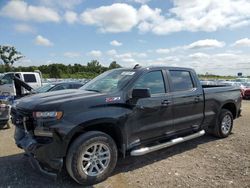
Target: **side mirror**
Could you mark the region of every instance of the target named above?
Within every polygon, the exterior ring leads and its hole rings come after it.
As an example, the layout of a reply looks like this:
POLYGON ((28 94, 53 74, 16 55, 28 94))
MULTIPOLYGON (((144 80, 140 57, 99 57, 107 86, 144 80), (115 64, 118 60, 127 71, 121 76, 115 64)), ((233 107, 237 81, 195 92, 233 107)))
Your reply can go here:
POLYGON ((150 91, 147 87, 147 89, 133 89, 132 94, 132 98, 147 98, 151 97, 150 91))

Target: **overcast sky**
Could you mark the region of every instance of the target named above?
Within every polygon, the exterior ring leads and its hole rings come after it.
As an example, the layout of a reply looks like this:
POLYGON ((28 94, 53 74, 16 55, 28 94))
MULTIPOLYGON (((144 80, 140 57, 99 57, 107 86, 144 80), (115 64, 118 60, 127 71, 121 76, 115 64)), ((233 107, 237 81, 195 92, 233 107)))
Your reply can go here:
POLYGON ((124 67, 131 67, 137 63, 143 66, 152 65, 181 66, 194 68, 199 73, 210 73, 222 75, 236 75, 239 71, 246 75, 250 75, 250 0, 244 0, 158 0, 120 0, 115 1, 87 0, 42 0, 14 1, 0 0, 0 45, 14 45, 26 57, 15 64, 24 66, 57 63, 72 64, 77 63, 84 64, 93 59, 99 60, 104 66, 115 60, 124 67))

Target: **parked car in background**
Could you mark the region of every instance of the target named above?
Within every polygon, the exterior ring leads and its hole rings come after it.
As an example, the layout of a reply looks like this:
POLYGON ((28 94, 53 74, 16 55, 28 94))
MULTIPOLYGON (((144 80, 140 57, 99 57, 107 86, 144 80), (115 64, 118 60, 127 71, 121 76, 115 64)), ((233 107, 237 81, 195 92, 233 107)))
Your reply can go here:
POLYGON ((250 97, 250 82, 246 83, 243 83, 243 87, 241 88, 242 92, 242 95, 243 99, 249 99, 250 97))
POLYGON ((245 82, 231 81, 227 81, 219 83, 223 85, 228 85, 240 88, 242 97, 242 98, 246 99, 244 98, 250 98, 250 84, 249 82, 245 82))
POLYGON ((250 82, 250 79, 249 78, 245 78, 241 77, 243 78, 236 78, 235 81, 238 82, 245 83, 250 82))
POLYGON ((85 83, 77 82, 57 82, 55 83, 49 83, 37 89, 36 90, 37 93, 42 93, 54 91, 69 89, 77 89, 83 86, 84 84, 85 83))
POLYGON ((1 74, 0 81, 0 95, 9 96, 14 96, 18 98, 19 98, 29 93, 32 89, 37 89, 35 88, 41 87, 42 84, 41 73, 37 72, 9 72, 2 75, 1 74))
POLYGON ((200 80, 201 85, 218 85, 218 84, 216 80, 200 80))

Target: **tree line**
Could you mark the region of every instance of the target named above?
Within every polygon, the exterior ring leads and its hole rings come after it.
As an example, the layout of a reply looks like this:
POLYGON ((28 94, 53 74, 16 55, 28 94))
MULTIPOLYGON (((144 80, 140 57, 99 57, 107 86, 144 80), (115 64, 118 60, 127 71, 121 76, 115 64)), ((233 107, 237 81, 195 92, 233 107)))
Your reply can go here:
POLYGON ((93 78, 102 73, 108 70, 116 68, 120 68, 121 66, 114 61, 110 63, 109 67, 102 66, 97 60, 93 60, 89 62, 88 61, 87 65, 78 64, 68 65, 57 63, 47 65, 33 66, 23 67, 25 66, 12 67, 11 70, 6 71, 6 66, 4 65, 0 65, 0 73, 9 72, 7 71, 20 72, 33 72, 39 70, 42 74, 44 78, 93 78))
MULTIPOLYGON (((101 65, 97 60, 93 60, 87 63, 87 65, 77 64, 72 64, 67 65, 59 63, 49 64, 50 65, 30 66, 23 66, 13 67, 14 63, 24 57, 21 53, 16 50, 14 46, 8 46, 0 45, 0 62, 2 62, 2 64, 0 64, 0 73, 9 72, 11 71, 16 72, 32 72, 38 70, 42 73, 44 78, 93 78, 102 73, 110 69, 118 68, 122 67, 115 61, 111 62, 109 66, 107 67, 101 65)), ((236 77, 234 76, 228 76, 208 75, 197 75, 202 79, 232 79, 236 77)))
POLYGON ((21 53, 16 50, 15 47, 11 46, 4 46, 0 45, 0 61, 1 59, 2 63, 0 66, 0 73, 8 72, 12 71, 13 72, 31 72, 39 70, 43 75, 44 78, 92 78, 110 69, 118 68, 122 67, 115 61, 111 62, 109 66, 107 67, 101 65, 97 60, 93 60, 87 63, 87 65, 77 64, 70 65, 72 64, 67 65, 59 63, 55 63, 47 65, 33 66, 19 66, 17 67, 13 66, 15 62, 19 60, 24 57, 21 53))

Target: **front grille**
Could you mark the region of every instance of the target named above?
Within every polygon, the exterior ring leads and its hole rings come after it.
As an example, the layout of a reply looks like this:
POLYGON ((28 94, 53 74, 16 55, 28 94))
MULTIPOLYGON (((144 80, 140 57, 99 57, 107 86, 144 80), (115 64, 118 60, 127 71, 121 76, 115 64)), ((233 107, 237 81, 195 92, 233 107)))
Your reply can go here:
POLYGON ((23 118, 26 117, 26 121, 25 122, 28 130, 33 130, 34 128, 34 120, 32 114, 33 113, 27 110, 14 108, 11 108, 11 111, 12 123, 20 128, 24 128, 23 122, 23 118))

